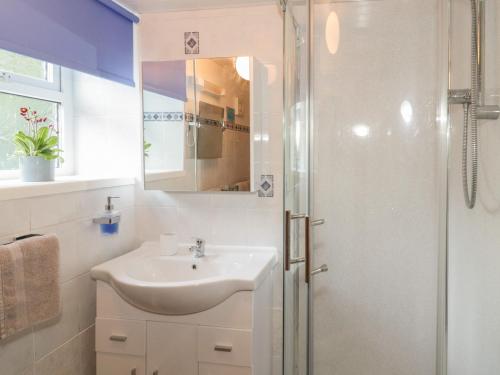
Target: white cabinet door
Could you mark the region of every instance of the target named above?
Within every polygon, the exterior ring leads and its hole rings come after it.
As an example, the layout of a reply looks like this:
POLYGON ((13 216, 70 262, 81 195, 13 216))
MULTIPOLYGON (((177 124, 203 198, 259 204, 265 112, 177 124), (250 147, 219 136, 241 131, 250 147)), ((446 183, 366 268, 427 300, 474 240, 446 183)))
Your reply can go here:
POLYGON ((110 319, 96 318, 96 348, 97 352, 109 353, 126 354, 140 356, 145 356, 146 334, 146 323, 142 321, 115 319, 110 319))
POLYGON ((197 350, 197 326, 155 322, 148 322, 147 333, 147 375, 198 375, 197 350))
POLYGON ((124 355, 109 353, 98 353, 96 354, 97 368, 97 375, 145 375, 145 358, 140 356, 124 355))
POLYGON ((251 366, 252 360, 252 332, 249 330, 242 330, 200 326, 198 329, 198 355, 200 362, 224 364, 247 367, 251 366))

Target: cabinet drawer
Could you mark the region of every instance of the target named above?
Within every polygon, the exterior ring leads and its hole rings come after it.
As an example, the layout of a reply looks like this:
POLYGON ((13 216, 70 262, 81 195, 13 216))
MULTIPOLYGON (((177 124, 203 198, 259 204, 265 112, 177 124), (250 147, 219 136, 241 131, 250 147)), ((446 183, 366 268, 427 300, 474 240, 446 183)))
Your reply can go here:
POLYGON ((205 363, 199 363, 199 375, 252 375, 251 368, 249 367, 238 367, 234 366, 224 365, 205 363))
POLYGON ((96 359, 97 375, 145 375, 145 358, 137 356, 113 354, 107 353, 97 353, 96 359))
POLYGON ((198 329, 198 358, 200 362, 204 362, 220 364, 226 364, 240 366, 251 366, 252 358, 252 331, 246 330, 226 329, 200 326, 198 329))
POLYGON ((140 321, 107 319, 97 318, 96 323, 96 351, 99 352, 136 355, 141 356, 145 356, 146 327, 146 323, 140 321))

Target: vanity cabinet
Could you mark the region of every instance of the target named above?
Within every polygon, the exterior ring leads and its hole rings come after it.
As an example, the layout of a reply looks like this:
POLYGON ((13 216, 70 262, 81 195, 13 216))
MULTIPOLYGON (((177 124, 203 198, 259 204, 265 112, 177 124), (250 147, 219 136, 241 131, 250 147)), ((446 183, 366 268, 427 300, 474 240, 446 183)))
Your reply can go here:
POLYGON ((144 357, 133 356, 129 355, 120 355, 108 353, 97 352, 96 358, 97 370, 97 374, 122 375, 146 375, 146 369, 144 357))
POLYGON ((97 309, 96 332, 97 375, 272 375, 272 277, 270 274, 257 290, 237 292, 226 300, 213 308, 196 314, 171 316, 155 314, 138 309, 122 299, 110 285, 101 281, 97 281, 97 309))
POLYGON ((148 322, 147 336, 147 364, 148 374, 153 375, 176 375, 180 374, 187 375, 198 375, 198 365, 196 348, 197 344, 197 327, 193 325, 177 324, 158 322, 148 322))

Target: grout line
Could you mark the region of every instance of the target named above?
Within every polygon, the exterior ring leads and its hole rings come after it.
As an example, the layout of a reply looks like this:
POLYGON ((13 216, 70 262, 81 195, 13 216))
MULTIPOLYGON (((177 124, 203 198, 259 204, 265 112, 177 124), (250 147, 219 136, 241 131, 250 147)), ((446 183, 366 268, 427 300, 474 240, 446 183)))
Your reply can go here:
POLYGON ((43 356, 38 360, 33 363, 38 363, 53 354, 64 346, 68 344, 72 341, 76 339, 88 330, 96 326, 95 325, 94 323, 93 325, 84 330, 80 332, 63 343, 55 348, 51 351, 43 356))

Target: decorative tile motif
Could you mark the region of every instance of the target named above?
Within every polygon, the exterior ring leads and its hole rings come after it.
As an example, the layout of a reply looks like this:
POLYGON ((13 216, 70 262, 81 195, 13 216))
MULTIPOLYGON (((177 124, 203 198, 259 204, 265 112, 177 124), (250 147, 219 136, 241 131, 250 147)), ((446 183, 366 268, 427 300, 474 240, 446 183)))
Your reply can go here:
MULTIPOLYGON (((176 122, 180 121, 193 122, 195 121, 195 117, 193 113, 173 112, 144 112, 143 117, 145 122, 176 122)), ((226 130, 238 131, 245 133, 250 133, 250 127, 243 125, 209 119, 203 118, 196 116, 196 120, 202 125, 218 126, 222 127, 226 130)))
POLYGON ((144 121, 161 121, 166 122, 183 121, 184 119, 184 113, 180 112, 144 112, 144 121))
POLYGON ((258 196, 261 197, 273 197, 274 195, 274 175, 261 175, 261 179, 258 190, 258 196))
POLYGON ((199 32, 186 32, 184 33, 185 41, 185 54, 199 54, 199 32))
POLYGON ((229 130, 238 131, 246 133, 250 133, 250 127, 243 125, 226 122, 225 124, 225 128, 229 130))

